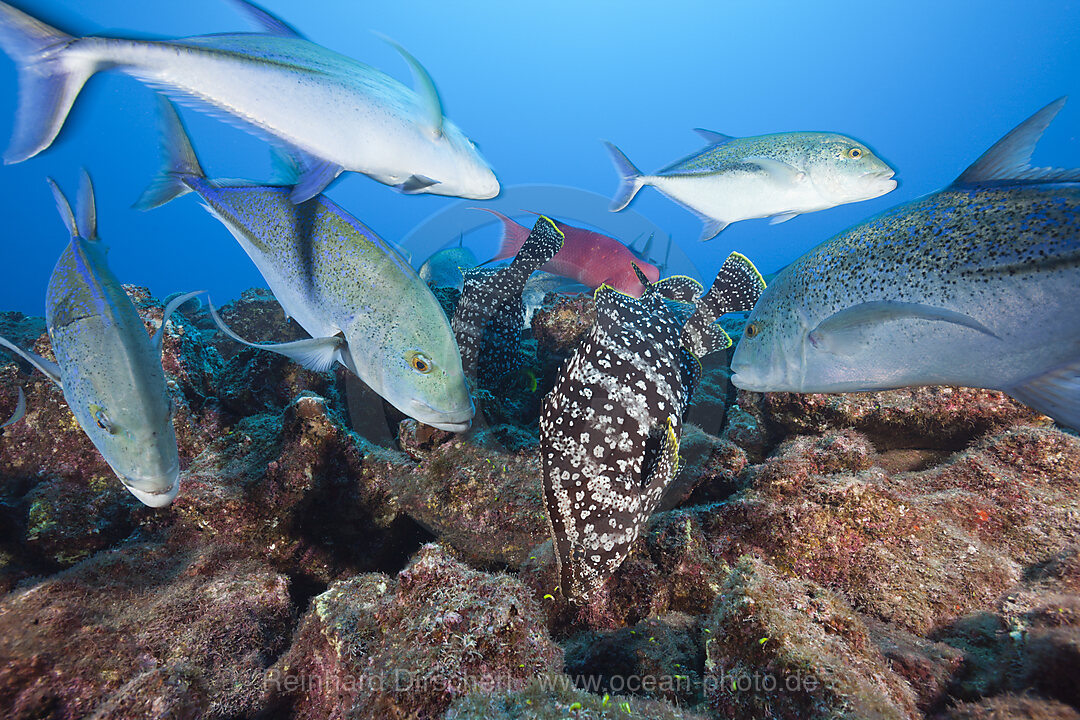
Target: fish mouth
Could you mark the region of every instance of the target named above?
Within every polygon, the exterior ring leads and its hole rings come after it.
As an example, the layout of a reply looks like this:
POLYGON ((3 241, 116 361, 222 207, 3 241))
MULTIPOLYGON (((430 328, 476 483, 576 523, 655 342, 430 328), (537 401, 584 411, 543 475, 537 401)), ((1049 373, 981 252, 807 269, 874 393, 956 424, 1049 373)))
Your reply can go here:
POLYGON ((179 488, 179 467, 178 462, 162 475, 167 478, 171 478, 169 487, 162 491, 150 491, 139 489, 137 485, 145 485, 149 481, 144 478, 134 478, 126 476, 120 476, 121 481, 129 492, 145 505, 154 508, 164 507, 170 504, 178 494, 179 488))
POLYGON ((471 426, 471 422, 475 412, 471 399, 467 408, 451 411, 445 411, 439 410, 419 400, 412 400, 410 404, 412 412, 409 413, 413 418, 425 424, 441 430, 458 433, 467 431, 471 426))

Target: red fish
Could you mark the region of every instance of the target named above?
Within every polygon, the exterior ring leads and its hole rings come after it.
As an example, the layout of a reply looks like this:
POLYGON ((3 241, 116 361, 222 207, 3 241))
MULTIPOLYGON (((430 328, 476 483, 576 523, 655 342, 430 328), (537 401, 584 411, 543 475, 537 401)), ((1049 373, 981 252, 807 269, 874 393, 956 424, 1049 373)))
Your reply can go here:
MULTIPOLYGON (((638 258, 618 240, 594 231, 571 226, 555 221, 555 225, 565 234, 565 240, 561 249, 540 270, 575 280, 591 288, 606 284, 621 292, 639 298, 644 290, 630 263, 636 263, 651 283, 659 280, 659 268, 638 258)), ((504 231, 500 250, 493 260, 499 260, 515 256, 529 234, 530 230, 497 211, 485 208, 479 208, 491 213, 503 221, 504 231)))

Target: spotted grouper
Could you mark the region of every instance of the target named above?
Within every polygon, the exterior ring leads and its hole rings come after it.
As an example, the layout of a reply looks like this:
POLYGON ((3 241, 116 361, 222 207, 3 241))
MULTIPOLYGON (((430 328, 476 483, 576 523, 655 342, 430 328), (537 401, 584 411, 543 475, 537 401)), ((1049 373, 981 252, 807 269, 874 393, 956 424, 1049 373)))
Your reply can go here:
POLYGON ((615 145, 606 143, 621 181, 611 208, 615 212, 624 209, 643 186, 650 185, 697 214, 704 224, 701 240, 711 239, 732 222, 748 219, 770 217, 772 223, 785 222, 800 214, 878 197, 895 189, 894 171, 862 143, 840 134, 821 132, 791 132, 739 138, 699 129, 710 145, 651 174, 642 174, 615 145))
POLYGON ((642 276, 645 291, 639 300, 603 285, 595 292, 597 319, 579 347, 561 369, 554 387, 544 400, 540 420, 540 445, 545 499, 558 562, 561 591, 574 602, 588 600, 626 558, 632 544, 662 498, 663 492, 677 472, 682 420, 700 370, 699 356, 730 346, 731 340, 716 322, 721 314, 738 308, 724 308, 722 298, 752 303, 761 277, 745 257, 734 253, 725 263, 700 314, 692 315, 685 328, 670 301, 697 303, 702 288, 694 279, 677 276, 651 284, 642 276))
POLYGON ((509 266, 504 268, 477 267, 464 271, 463 289, 452 320, 452 327, 461 351, 462 366, 468 377, 477 377, 482 383, 499 378, 517 367, 525 310, 522 296, 530 276, 553 257, 563 245, 564 234, 549 218, 541 216, 509 266))
POLYGON ((1030 159, 1040 136, 1064 104, 1064 97, 1037 112, 994 145, 947 188, 898 207, 837 235, 798 259, 776 277, 754 308, 732 363, 734 385, 753 391, 842 392, 943 384, 999 389, 1066 425, 1080 429, 1080 209, 1080 171, 1030 167, 1030 159))
MULTIPOLYGON (((46 295, 46 326, 56 363, 0 338, 0 344, 28 361, 59 386, 76 421, 124 485, 138 500, 151 507, 165 506, 175 498, 179 489, 179 459, 172 419, 173 411, 160 358, 166 322, 176 309, 199 292, 180 295, 166 305, 160 329, 151 338, 129 297, 106 263, 106 248, 98 236, 94 196, 89 176, 84 174, 75 215, 59 188, 50 180, 59 211, 72 238, 53 269, 46 295)), ((21 389, 16 412, 8 422, 17 421, 26 407, 21 389)))

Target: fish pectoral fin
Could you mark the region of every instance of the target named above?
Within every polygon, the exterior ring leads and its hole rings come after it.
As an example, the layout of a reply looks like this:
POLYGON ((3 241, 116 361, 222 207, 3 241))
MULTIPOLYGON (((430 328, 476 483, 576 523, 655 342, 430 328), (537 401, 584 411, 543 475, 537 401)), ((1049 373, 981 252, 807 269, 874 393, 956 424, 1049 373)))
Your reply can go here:
POLYGON ((208 307, 213 320, 221 332, 235 341, 252 348, 267 350, 285 356, 309 370, 324 372, 331 369, 335 361, 340 361, 345 364, 341 351, 348 346, 342 336, 338 335, 282 343, 256 344, 243 339, 229 328, 220 317, 212 304, 208 300, 208 307))
POLYGON ((894 320, 913 319, 946 322, 967 327, 999 339, 997 335, 983 324, 967 315, 943 308, 915 303, 895 301, 869 301, 840 310, 819 323, 809 334, 808 338, 814 347, 835 354, 849 354, 858 344, 857 330, 894 320))
POLYGON ((0 337, 0 345, 18 355, 31 364, 62 389, 61 376, 59 366, 54 362, 48 360, 30 351, 22 349, 1 336, 0 337))
POLYGON ((19 421, 25 415, 26 405, 26 401, 25 394, 21 386, 17 388, 18 396, 15 409, 11 417, 0 425, 0 429, 11 425, 19 421))
POLYGON ((724 144, 737 138, 725 134, 701 128, 695 128, 694 131, 711 145, 717 145, 724 144))
POLYGON ((643 460, 642 489, 645 494, 651 489, 665 485, 677 474, 679 467, 679 440, 675 433, 672 419, 668 417, 665 424, 660 430, 660 435, 656 440, 657 444, 653 449, 643 460))
POLYGON ((416 194, 421 192, 427 188, 440 183, 438 181, 423 175, 412 175, 403 182, 394 186, 404 194, 416 194))
POLYGON ((774 181, 789 184, 798 184, 806 181, 806 173, 798 168, 782 161, 760 156, 753 156, 744 158, 744 162, 756 165, 766 172, 774 181))
POLYGON ((421 63, 415 57, 399 44, 381 33, 375 33, 383 40, 395 48, 409 66, 415 80, 415 90, 420 99, 430 131, 436 139, 442 137, 443 131, 444 114, 440 96, 433 79, 421 63))
POLYGON ((302 203, 320 194, 342 173, 344 168, 340 165, 310 156, 302 156, 308 161, 303 164, 302 172, 290 195, 290 201, 296 204, 302 203))
POLYGON ((297 30, 287 23, 264 9, 246 0, 233 0, 234 4, 247 15, 268 34, 284 37, 305 38, 297 30))
POLYGON ((1060 424, 1080 431, 1080 360, 1060 367, 1016 386, 1004 389, 1006 393, 1036 410, 1051 417, 1060 424))
POLYGON ((204 289, 199 291, 194 291, 177 296, 167 303, 164 309, 161 325, 155 333, 152 339, 152 343, 160 355, 162 349, 162 345, 166 324, 172 314, 182 305, 198 296, 207 292, 204 289))
POLYGON ((780 224, 788 221, 798 216, 801 213, 795 212, 788 212, 772 216, 769 220, 769 224, 772 225, 780 224))

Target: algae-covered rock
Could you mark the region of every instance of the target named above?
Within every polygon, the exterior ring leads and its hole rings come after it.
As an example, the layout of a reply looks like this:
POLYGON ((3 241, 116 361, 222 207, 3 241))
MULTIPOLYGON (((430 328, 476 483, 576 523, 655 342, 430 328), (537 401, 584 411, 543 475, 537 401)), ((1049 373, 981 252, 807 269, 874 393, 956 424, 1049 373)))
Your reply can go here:
POLYGON ((664 702, 627 696, 597 695, 576 689, 571 679, 565 676, 550 675, 540 677, 521 691, 475 691, 455 701, 446 713, 445 720, 583 720, 705 720, 705 716, 675 707, 664 702))
POLYGON ((20 588, 0 600, 0 715, 7 717, 81 718, 98 713, 100 717, 137 717, 147 708, 160 717, 229 718, 252 714, 258 709, 264 671, 284 647, 292 612, 288 581, 263 563, 237 554, 234 548, 202 544, 189 538, 185 541, 128 543, 96 555, 51 578, 20 588))
POLYGON ((387 468, 387 478, 399 505, 407 514, 470 559, 477 562, 493 561, 516 565, 524 561, 533 547, 549 536, 548 522, 542 495, 540 461, 535 452, 508 453, 478 445, 466 439, 455 438, 425 449, 422 440, 411 440, 406 446, 421 461, 414 465, 394 465, 387 468))
POLYGON ((482 687, 486 692, 523 690, 534 677, 562 669, 562 650, 548 638, 539 607, 526 588, 510 576, 485 574, 468 568, 438 545, 427 545, 395 579, 383 574, 366 574, 335 583, 313 601, 290 649, 265 677, 271 703, 290 706, 295 718, 440 717, 454 699, 482 687))
POLYGON ((918 717, 913 691, 892 670, 870 638, 866 627, 843 598, 811 582, 787 577, 756 558, 745 557, 737 565, 718 596, 713 611, 704 624, 706 659, 706 695, 711 709, 720 717, 761 718, 847 718, 863 720, 918 717))
POLYGON ((257 415, 245 418, 201 454, 182 477, 180 494, 171 509, 179 522, 235 543, 245 543, 275 564, 324 583, 343 573, 396 567, 419 543, 418 528, 400 515, 384 476, 388 469, 406 461, 400 454, 368 444, 349 431, 324 398, 302 394, 279 415, 257 415))
POLYGON ((1058 702, 1033 697, 1006 695, 986 699, 976 702, 958 704, 941 713, 934 716, 935 720, 1080 720, 1080 713, 1074 708, 1058 702))

